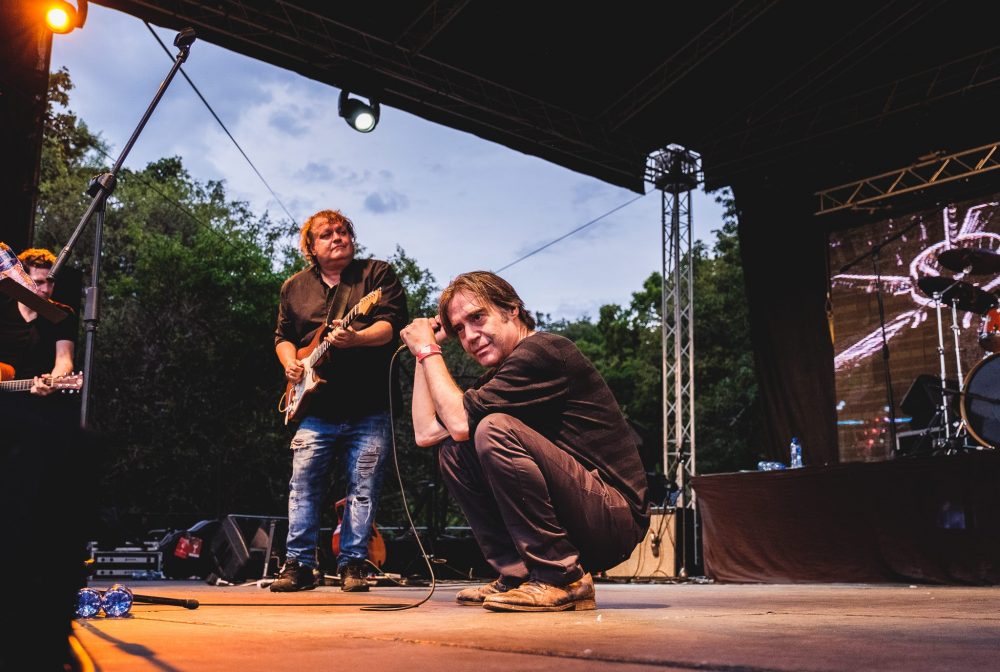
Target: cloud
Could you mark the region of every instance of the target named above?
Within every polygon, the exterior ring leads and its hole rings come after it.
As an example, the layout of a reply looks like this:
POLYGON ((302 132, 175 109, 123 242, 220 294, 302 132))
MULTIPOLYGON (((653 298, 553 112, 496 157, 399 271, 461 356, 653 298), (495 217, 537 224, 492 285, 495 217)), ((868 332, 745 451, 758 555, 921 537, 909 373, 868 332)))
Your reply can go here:
POLYGON ((295 177, 300 180, 308 182, 332 182, 335 178, 335 174, 328 164, 310 161, 305 166, 305 167, 296 172, 295 177))
POLYGON ((403 194, 392 191, 370 193, 364 200, 364 206, 367 211, 378 214, 400 211, 406 209, 409 204, 409 199, 403 194))
POLYGON ((594 181, 582 181, 575 184, 572 189, 572 198, 571 203, 574 205, 579 205, 600 197, 607 197, 609 191, 604 184, 594 181))
POLYGON ((268 121, 268 125, 294 137, 302 137, 308 131, 308 127, 300 122, 298 116, 292 114, 286 110, 280 110, 271 114, 268 121))

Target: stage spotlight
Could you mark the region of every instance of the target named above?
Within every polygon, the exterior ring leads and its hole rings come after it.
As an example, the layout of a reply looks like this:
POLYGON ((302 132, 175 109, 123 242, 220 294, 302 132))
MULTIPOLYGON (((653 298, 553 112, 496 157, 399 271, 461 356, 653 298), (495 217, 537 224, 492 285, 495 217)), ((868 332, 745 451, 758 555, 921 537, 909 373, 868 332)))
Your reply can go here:
POLYGON ((87 0, 78 0, 75 8, 68 2, 64 0, 49 0, 44 3, 46 24, 53 32, 61 34, 69 33, 76 28, 82 28, 85 22, 87 13, 87 0))
POLYGON ((378 102, 370 98, 368 105, 354 98, 349 98, 350 94, 345 90, 341 90, 338 105, 338 112, 353 129, 365 133, 372 131, 378 123, 380 114, 380 107, 378 102))

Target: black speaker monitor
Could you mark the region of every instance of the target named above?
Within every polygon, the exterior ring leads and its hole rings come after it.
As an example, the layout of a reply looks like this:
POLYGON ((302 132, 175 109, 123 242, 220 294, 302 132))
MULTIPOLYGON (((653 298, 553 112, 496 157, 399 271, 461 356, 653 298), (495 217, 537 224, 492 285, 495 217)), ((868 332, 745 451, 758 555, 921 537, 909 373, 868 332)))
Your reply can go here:
POLYGON ((219 530, 212 536, 211 547, 214 569, 214 575, 230 583, 236 583, 263 578, 272 558, 278 554, 283 547, 287 530, 287 519, 279 518, 231 514, 222 520, 219 530))

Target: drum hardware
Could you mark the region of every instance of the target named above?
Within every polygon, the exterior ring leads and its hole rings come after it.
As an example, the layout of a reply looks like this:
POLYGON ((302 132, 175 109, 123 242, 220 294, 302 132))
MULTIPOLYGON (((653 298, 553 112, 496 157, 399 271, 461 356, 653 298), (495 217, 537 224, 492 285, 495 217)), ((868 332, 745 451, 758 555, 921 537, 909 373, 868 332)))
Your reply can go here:
MULTIPOLYGON (((964 419, 954 428, 951 420, 947 395, 947 372, 942 313, 942 304, 946 302, 951 306, 951 329, 953 336, 957 380, 962 381, 958 391, 960 395, 964 388, 964 381, 961 357, 960 332, 958 313, 959 309, 983 315, 996 304, 996 298, 984 290, 963 281, 941 276, 928 276, 918 280, 917 284, 920 290, 934 301, 937 328, 941 399, 937 415, 937 420, 943 429, 944 436, 935 439, 935 448, 954 449, 956 440, 960 440, 966 431, 964 419)), ((969 269, 974 264, 966 257, 964 269, 969 269)), ((967 248, 956 248, 968 257, 967 248)), ((948 250, 939 257, 956 250, 948 250)), ((987 262, 976 262, 982 265, 987 262)), ((983 254, 978 258, 986 258, 983 254)), ((999 261, 1000 255, 996 255, 999 261)))
POLYGON ((1000 352, 1000 310, 996 307, 991 307, 986 313, 981 320, 978 338, 978 342, 981 348, 989 353, 1000 352))
POLYGON ((977 248, 965 248, 960 247, 948 249, 938 254, 937 259, 941 266, 957 273, 972 274, 995 274, 1000 273, 1000 254, 987 249, 977 248))
POLYGON ((939 295, 941 301, 949 304, 953 302, 957 304, 958 309, 983 315, 998 302, 995 296, 975 286, 961 280, 940 276, 928 276, 918 280, 917 285, 924 295, 933 299, 935 294, 939 295))
POLYGON ((960 408, 963 421, 969 433, 982 447, 995 449, 1000 448, 1000 353, 995 353, 981 359, 969 372, 964 382, 960 408))

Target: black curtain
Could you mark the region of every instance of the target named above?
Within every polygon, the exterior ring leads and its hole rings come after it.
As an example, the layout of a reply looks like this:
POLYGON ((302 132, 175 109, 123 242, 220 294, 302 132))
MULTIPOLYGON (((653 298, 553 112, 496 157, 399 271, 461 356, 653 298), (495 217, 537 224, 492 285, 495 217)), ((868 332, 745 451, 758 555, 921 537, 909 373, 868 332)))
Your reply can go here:
POLYGON ((826 313, 828 279, 826 230, 814 214, 817 202, 812 188, 792 176, 762 175, 744 178, 732 185, 738 213, 740 243, 763 418, 759 450, 770 458, 788 463, 789 440, 796 435, 802 444, 805 465, 835 464, 839 461, 837 445, 833 353, 826 313))

